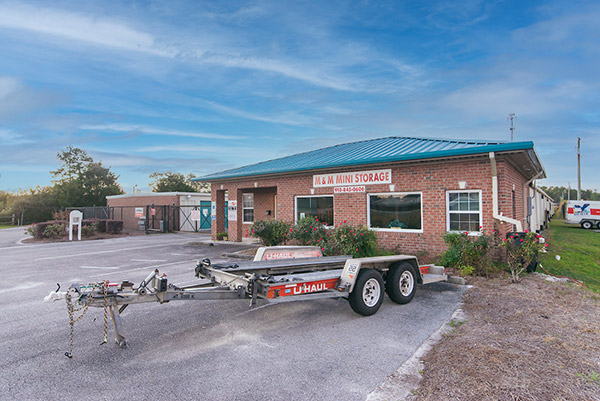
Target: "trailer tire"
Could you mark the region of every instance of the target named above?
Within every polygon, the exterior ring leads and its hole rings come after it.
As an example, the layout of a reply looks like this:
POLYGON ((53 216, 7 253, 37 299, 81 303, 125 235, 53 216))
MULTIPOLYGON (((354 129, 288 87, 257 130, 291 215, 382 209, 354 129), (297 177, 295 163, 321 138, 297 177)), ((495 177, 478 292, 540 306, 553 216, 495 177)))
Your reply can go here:
POLYGON ((387 274, 386 283, 386 291, 390 299, 394 302, 400 304, 405 304, 410 302, 416 293, 416 286, 417 282, 414 268, 409 262, 401 262, 393 265, 387 274))
POLYGON ((384 298, 384 281, 381 273, 373 269, 362 269, 359 273, 353 290, 349 295, 348 300, 352 309, 357 313, 364 316, 369 316, 375 314, 381 306, 384 298))
POLYGON ((593 226, 592 222, 585 220, 587 221, 582 221, 581 224, 582 228, 587 229, 591 229, 593 226))

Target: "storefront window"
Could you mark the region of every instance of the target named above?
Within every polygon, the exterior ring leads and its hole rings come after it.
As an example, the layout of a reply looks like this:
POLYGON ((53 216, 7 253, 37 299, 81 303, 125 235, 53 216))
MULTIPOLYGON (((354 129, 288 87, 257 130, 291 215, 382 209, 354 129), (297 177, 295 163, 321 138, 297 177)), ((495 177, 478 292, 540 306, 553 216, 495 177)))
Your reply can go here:
POLYGON ((254 222, 254 193, 243 193, 242 196, 243 221, 243 223, 250 223, 254 222))
POLYGON ((305 217, 311 216, 317 219, 322 223, 329 226, 333 226, 333 196, 306 196, 304 197, 296 197, 296 221, 297 221, 305 217))
POLYGON ((447 193, 447 231, 454 231, 478 232, 481 225, 481 191, 455 191, 447 193))
POLYGON ((375 229, 400 230, 422 230, 422 197, 421 193, 386 193, 384 194, 373 194, 369 195, 369 227, 375 229))

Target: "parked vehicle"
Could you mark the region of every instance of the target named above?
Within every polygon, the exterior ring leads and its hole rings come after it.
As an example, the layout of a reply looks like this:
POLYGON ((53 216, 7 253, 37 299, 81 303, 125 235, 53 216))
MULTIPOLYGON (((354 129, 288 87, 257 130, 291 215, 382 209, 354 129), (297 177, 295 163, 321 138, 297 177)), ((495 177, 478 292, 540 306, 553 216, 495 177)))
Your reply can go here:
POLYGON ((590 229, 596 227, 600 230, 600 201, 568 201, 567 206, 566 222, 572 224, 580 224, 585 229, 590 229))

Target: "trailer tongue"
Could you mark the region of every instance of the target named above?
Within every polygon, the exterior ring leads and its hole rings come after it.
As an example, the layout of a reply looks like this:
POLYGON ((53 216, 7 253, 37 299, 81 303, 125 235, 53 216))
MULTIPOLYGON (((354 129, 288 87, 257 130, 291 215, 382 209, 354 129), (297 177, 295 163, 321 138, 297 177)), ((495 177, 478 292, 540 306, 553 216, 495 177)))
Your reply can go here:
MULTIPOLYGON (((384 290, 393 302, 403 304, 411 301, 415 293, 418 283, 425 284, 447 280, 444 267, 432 265, 419 266, 416 257, 408 255, 397 255, 354 259, 348 256, 299 258, 295 259, 271 260, 212 265, 208 258, 198 262, 195 268, 195 276, 202 280, 196 285, 181 287, 168 283, 167 276, 154 269, 136 288, 131 282, 112 283, 107 281, 90 284, 72 284, 66 292, 52 291, 46 300, 66 299, 70 319, 71 339, 67 356, 71 357, 73 326, 91 306, 104 308, 104 339, 106 343, 108 313, 112 319, 116 342, 123 348, 126 344, 122 330, 120 314, 129 304, 152 302, 163 303, 176 300, 203 300, 236 299, 250 301, 250 307, 260 299, 268 303, 329 298, 347 298, 354 311, 365 316, 375 314, 382 304, 384 290), (81 312, 80 317, 74 317, 77 311, 81 312)), ((265 255, 269 248, 262 248, 260 253, 265 255)))

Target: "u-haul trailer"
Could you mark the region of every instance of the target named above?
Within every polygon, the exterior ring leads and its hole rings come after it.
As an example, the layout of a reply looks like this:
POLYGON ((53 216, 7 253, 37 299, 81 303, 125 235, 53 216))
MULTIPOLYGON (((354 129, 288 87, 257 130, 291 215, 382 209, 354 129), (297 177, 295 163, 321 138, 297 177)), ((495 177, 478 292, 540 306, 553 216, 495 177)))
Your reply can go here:
MULTIPOLYGON (((394 303, 404 304, 410 302, 415 295, 417 283, 426 284, 447 280, 444 267, 432 265, 419 265, 416 256, 397 255, 362 258, 353 258, 349 256, 291 258, 214 264, 206 258, 198 262, 195 268, 195 276, 202 280, 195 286, 179 287, 167 282, 167 276, 154 269, 135 289, 131 282, 111 283, 107 281, 91 284, 72 284, 66 292, 51 292, 47 300, 67 299, 72 326, 74 322, 73 311, 77 308, 100 307, 105 309, 105 323, 109 311, 113 322, 116 342, 122 347, 126 344, 121 325, 120 313, 130 304, 153 302, 164 303, 177 300, 199 300, 236 299, 249 301, 252 307, 259 299, 272 303, 330 298, 346 298, 354 311, 365 316, 375 314, 382 304, 385 291, 394 303)), ((295 255, 295 251, 306 254, 306 249, 295 250, 287 246, 285 252, 280 249, 261 248, 260 254, 274 254, 295 255)))
POLYGON ((567 206, 566 222, 572 224, 580 224, 583 228, 588 229, 595 227, 600 228, 600 201, 568 201, 567 206))

